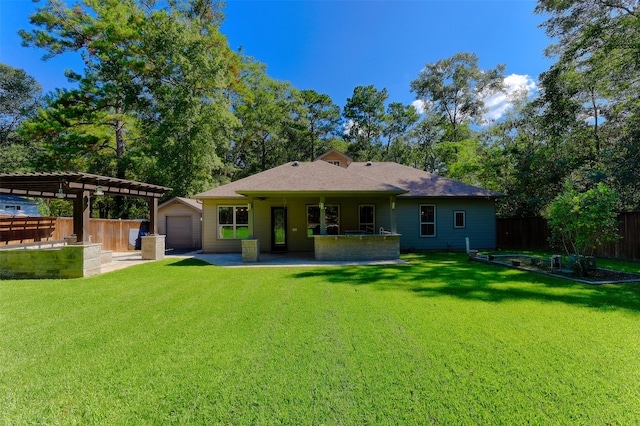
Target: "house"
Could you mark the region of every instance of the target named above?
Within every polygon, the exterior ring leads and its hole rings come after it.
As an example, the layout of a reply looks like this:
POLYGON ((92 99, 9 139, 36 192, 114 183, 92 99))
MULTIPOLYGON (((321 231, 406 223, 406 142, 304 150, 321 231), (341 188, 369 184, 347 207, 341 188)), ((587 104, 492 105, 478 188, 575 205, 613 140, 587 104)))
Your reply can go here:
POLYGON ((174 249, 202 249, 201 233, 202 227, 202 204, 195 199, 180 197, 176 197, 162 204, 158 208, 158 232, 163 235, 166 235, 166 247, 174 249))
POLYGON ((40 216, 38 209, 39 202, 27 198, 11 195, 0 195, 0 215, 5 216, 14 216, 18 215, 23 216, 40 216))
POLYGON ((193 196, 203 203, 203 253, 237 252, 242 254, 279 251, 314 252, 316 259, 325 260, 378 259, 397 258, 400 250, 412 251, 449 249, 461 250, 466 248, 466 238, 470 239, 473 248, 496 248, 495 201, 501 194, 442 177, 410 167, 391 162, 356 162, 339 151, 331 150, 311 162, 291 162, 193 196))

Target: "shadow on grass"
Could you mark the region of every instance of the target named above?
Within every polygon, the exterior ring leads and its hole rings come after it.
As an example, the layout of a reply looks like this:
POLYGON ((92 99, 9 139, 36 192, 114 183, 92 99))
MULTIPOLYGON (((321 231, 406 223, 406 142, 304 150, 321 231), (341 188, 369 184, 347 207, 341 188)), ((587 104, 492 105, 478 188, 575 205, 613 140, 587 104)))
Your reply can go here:
POLYGON ((187 266, 211 266, 211 264, 201 260, 193 258, 184 258, 177 261, 168 264, 165 266, 173 267, 178 266, 182 267, 187 266))
POLYGON ((455 297, 460 299, 499 303, 509 301, 530 300, 544 302, 555 302, 601 309, 624 309, 640 313, 640 284, 601 285, 597 286, 570 282, 563 280, 497 266, 469 262, 464 254, 434 253, 436 254, 414 255, 405 257, 412 265, 403 265, 332 268, 306 270, 292 274, 293 278, 322 277, 332 283, 374 286, 380 290, 405 290, 421 297, 455 297))

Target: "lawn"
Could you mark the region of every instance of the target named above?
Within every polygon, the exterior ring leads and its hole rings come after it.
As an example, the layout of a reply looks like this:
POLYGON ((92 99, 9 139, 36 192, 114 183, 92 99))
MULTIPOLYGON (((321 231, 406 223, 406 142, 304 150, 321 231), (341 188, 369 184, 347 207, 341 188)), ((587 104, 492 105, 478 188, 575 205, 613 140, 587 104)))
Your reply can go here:
MULTIPOLYGON (((0 281, 0 424, 9 424, 466 424, 638 424, 640 420, 640 285, 589 286, 495 266, 468 262, 462 254, 407 255, 410 266, 298 268, 221 268, 190 260, 168 259, 86 279, 0 281)), ((638 264, 625 264, 626 268, 640 270, 638 264)))

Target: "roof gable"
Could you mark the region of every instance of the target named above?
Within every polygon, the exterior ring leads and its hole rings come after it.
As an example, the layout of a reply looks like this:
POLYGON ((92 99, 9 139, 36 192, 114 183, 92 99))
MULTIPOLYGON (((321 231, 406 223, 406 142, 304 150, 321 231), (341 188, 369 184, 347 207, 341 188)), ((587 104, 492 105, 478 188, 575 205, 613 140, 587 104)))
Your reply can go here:
POLYGON ((161 209, 174 203, 178 203, 182 204, 199 212, 202 213, 202 206, 197 200, 190 198, 180 197, 176 197, 171 199, 157 207, 161 209))
POLYGON ((339 165, 340 167, 347 168, 350 163, 354 162, 352 158, 334 148, 328 151, 315 159, 314 161, 324 161, 334 165, 339 165))

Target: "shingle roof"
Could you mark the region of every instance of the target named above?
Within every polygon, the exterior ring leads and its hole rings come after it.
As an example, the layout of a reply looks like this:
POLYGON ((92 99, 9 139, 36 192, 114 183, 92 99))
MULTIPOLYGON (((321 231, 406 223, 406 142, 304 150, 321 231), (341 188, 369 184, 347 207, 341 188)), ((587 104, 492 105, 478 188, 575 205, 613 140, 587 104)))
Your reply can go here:
POLYGON ((385 182, 403 188, 409 192, 398 197, 488 197, 495 198, 503 195, 499 193, 470 185, 410 167, 391 162, 355 162, 350 164, 346 170, 365 176, 385 182))
POLYGON ((322 193, 342 194, 373 193, 400 194, 407 191, 402 188, 362 175, 350 172, 343 168, 321 161, 312 162, 290 162, 285 164, 194 196, 196 198, 239 198, 238 194, 301 193, 317 194, 322 193))
POLYGON ((410 167, 391 162, 353 162, 346 169, 319 160, 311 162, 291 162, 196 195, 196 199, 211 198, 243 199, 245 195, 294 194, 329 194, 340 195, 380 193, 402 197, 486 197, 495 198, 503 195, 496 192, 469 185, 410 167))

